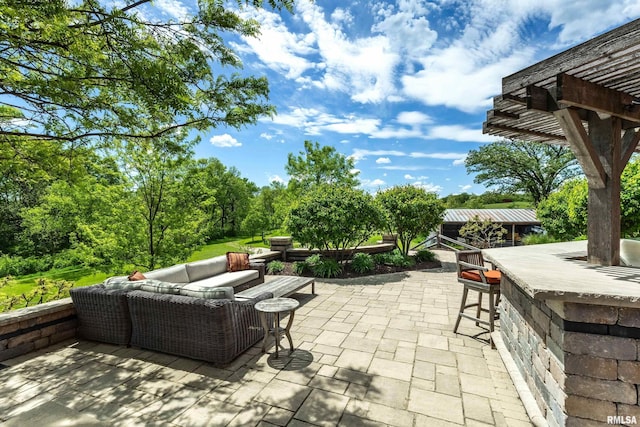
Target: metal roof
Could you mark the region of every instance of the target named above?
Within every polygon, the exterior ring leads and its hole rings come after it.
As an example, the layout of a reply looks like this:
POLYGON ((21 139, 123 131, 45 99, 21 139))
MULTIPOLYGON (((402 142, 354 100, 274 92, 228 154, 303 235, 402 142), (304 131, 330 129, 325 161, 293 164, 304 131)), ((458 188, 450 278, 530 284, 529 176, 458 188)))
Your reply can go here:
POLYGON ((465 223, 477 216, 482 220, 492 220, 493 222, 505 224, 513 224, 540 225, 540 221, 536 217, 536 213, 534 209, 446 209, 443 223, 465 223))
POLYGON ((640 20, 635 20, 504 78, 502 82, 502 94, 494 98, 494 108, 487 112, 487 118, 483 126, 483 132, 503 138, 568 145, 565 135, 557 119, 549 112, 568 107, 584 108, 622 118, 622 130, 640 127, 640 20), (588 98, 587 106, 581 102, 588 98), (601 102, 602 98, 613 102, 601 102))

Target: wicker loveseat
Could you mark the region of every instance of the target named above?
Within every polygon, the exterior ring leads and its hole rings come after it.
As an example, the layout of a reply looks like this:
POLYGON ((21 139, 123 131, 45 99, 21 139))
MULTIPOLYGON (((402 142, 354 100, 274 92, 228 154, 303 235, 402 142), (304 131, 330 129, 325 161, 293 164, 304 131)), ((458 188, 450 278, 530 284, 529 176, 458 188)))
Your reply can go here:
POLYGON ((128 281, 125 276, 107 279, 104 283, 87 287, 73 288, 71 293, 78 319, 78 335, 85 339, 121 345, 132 345, 143 348, 208 361, 217 365, 225 365, 263 337, 264 333, 254 306, 258 301, 274 296, 268 292, 262 293, 249 300, 235 301, 233 292, 250 288, 264 281, 264 264, 253 264, 247 271, 231 272, 221 271, 220 266, 225 256, 188 264, 184 264, 144 273, 146 280, 128 281))

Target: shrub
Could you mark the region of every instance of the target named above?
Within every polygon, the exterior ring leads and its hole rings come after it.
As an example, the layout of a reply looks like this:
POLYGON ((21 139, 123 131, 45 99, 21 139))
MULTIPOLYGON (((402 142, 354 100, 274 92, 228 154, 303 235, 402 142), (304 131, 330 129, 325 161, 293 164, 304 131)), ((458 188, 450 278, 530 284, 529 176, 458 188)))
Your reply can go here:
POLYGON ((377 265, 389 265, 399 267, 408 267, 415 264, 415 260, 411 257, 404 255, 399 249, 395 249, 391 252, 383 253, 374 255, 373 259, 377 265))
POLYGON ((360 273, 366 273, 372 271, 375 267, 375 263, 373 258, 370 254, 362 253, 356 253, 353 257, 351 263, 351 267, 355 272, 360 273))
POLYGON ((318 277, 325 278, 329 278, 336 277, 342 272, 342 268, 340 264, 334 259, 330 258, 322 258, 319 262, 311 267, 313 274, 318 277))
POLYGON ((523 245, 533 245, 538 244, 553 243, 561 241, 547 234, 530 234, 523 236, 522 241, 523 245))
POLYGON ((270 262, 267 266, 267 270, 269 274, 274 274, 282 272, 285 268, 285 264, 281 261, 275 260, 270 262))
POLYGON ((436 260, 436 256, 434 253, 427 249, 421 249, 415 254, 414 258, 417 263, 434 261, 436 260))
POLYGON ((380 228, 382 217, 381 212, 371 195, 361 190, 326 185, 317 188, 301 199, 297 205, 290 212, 287 222, 287 227, 296 241, 305 246, 312 248, 336 250, 338 259, 342 259, 346 248, 358 246, 369 239, 380 228))
POLYGON ((372 258, 375 264, 378 265, 390 264, 391 262, 391 255, 390 251, 385 253, 378 253, 373 255, 372 258))
POLYGON ((303 261, 299 262, 294 262, 292 266, 294 274, 300 275, 304 274, 308 269, 309 271, 309 266, 306 261, 303 261))
POLYGON ((321 255, 317 254, 315 254, 306 258, 305 263, 306 263, 308 267, 312 269, 313 267, 321 262, 321 255))
POLYGON ((376 194, 376 199, 381 206, 386 217, 386 223, 387 231, 397 234, 399 243, 404 255, 408 254, 411 242, 421 233, 427 233, 436 228, 442 221, 445 210, 444 205, 435 193, 430 193, 422 189, 409 185, 392 187, 376 194))
POLYGON ((414 264, 416 262, 412 258, 405 255, 398 249, 395 249, 390 255, 388 263, 394 266, 399 267, 408 267, 414 264))

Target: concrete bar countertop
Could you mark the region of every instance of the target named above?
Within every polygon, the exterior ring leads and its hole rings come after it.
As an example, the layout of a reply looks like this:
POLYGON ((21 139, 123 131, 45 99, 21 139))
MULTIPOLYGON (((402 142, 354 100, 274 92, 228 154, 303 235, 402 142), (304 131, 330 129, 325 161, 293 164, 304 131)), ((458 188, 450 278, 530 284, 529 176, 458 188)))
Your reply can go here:
POLYGON ((587 304, 594 304, 616 306, 640 307, 640 268, 617 266, 602 266, 590 264, 583 260, 587 253, 587 241, 570 242, 487 249, 483 250, 485 260, 493 263, 508 277, 526 293, 537 300, 557 300, 587 304))

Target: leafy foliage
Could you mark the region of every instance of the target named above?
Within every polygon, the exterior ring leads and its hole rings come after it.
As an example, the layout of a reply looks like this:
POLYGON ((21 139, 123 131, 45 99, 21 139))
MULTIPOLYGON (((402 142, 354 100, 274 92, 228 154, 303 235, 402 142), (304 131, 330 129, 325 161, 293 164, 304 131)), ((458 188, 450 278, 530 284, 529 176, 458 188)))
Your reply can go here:
POLYGON ((290 175, 291 179, 289 183, 291 189, 298 194, 308 191, 319 186, 342 186, 351 188, 355 188, 359 183, 356 177, 358 173, 353 171, 355 167, 354 160, 343 155, 337 152, 335 148, 330 146, 320 146, 318 142, 313 142, 306 140, 304 144, 305 151, 296 156, 290 153, 285 168, 286 172, 290 175))
POLYGON ((537 209, 536 214, 541 223, 542 227, 552 236, 563 241, 571 240, 586 234, 587 222, 588 200, 588 188, 586 179, 576 179, 565 182, 559 190, 551 194, 539 204, 537 209))
POLYGON ((407 256, 403 252, 396 248, 393 251, 384 253, 376 254, 372 257, 376 264, 381 265, 389 265, 397 267, 408 267, 416 263, 415 262, 414 258, 407 256))
POLYGON ((507 234, 507 230, 503 228, 501 224, 493 222, 491 219, 482 220, 476 215, 460 228, 459 234, 467 240, 473 246, 479 248, 489 248, 493 247, 497 244, 503 242, 503 236, 507 234))
MULTIPOLYGON (((224 45, 220 33, 229 33, 252 38, 260 33, 257 20, 242 18, 242 11, 234 12, 221 6, 218 1, 200 1, 194 14, 181 20, 161 21, 151 20, 142 8, 151 0, 122 3, 116 2, 114 7, 92 0, 73 2, 52 0, 23 2, 5 1, 0 4, 0 37, 3 53, 0 57, 0 72, 3 88, 0 98, 2 120, 13 125, 0 127, 0 134, 6 138, 32 137, 67 142, 94 140, 97 144, 114 137, 131 139, 162 136, 180 128, 201 130, 222 125, 239 128, 275 111, 265 102, 269 93, 266 78, 215 74, 221 67, 240 68, 242 64, 231 48, 224 45)), ((270 7, 292 9, 293 0, 269 0, 270 7)), ((237 3, 252 7, 262 7, 263 1, 249 0, 237 3)))
MULTIPOLYGON (((62 280, 53 280, 42 278, 36 279, 36 286, 30 290, 19 295, 8 295, 0 293, 0 312, 8 311, 18 307, 28 307, 46 302, 65 298, 69 296, 69 291, 75 284, 62 280)), ((0 289, 11 285, 13 281, 11 275, 0 279, 0 289)))
POLYGON ((474 182, 497 187, 500 191, 515 192, 524 191, 532 197, 536 205, 560 186, 563 182, 580 174, 577 161, 568 147, 543 144, 535 144, 518 141, 503 141, 485 145, 479 149, 470 151, 465 161, 466 168, 469 173, 477 173, 474 182))
POLYGON ((353 257, 351 261, 351 267, 355 272, 360 273, 366 273, 372 271, 375 267, 375 263, 373 258, 370 254, 364 253, 356 253, 353 257))
POLYGON ((435 193, 429 193, 422 189, 409 185, 393 187, 377 194, 376 199, 382 208, 386 219, 385 223, 389 232, 398 234, 399 243, 403 254, 407 255, 410 248, 411 241, 421 234, 427 234, 441 223, 446 209, 435 193))
POLYGON ((291 210, 287 226, 295 240, 311 248, 331 250, 337 250, 339 254, 344 253, 344 249, 358 246, 367 240, 379 228, 381 221, 381 214, 371 195, 359 190, 334 186, 321 186, 310 192, 300 200, 299 204, 291 210))
POLYGON ((285 268, 285 264, 281 261, 277 260, 272 260, 274 261, 269 262, 267 266, 267 270, 269 274, 273 274, 282 272, 285 268))
POLYGON ((342 266, 335 259, 322 257, 318 262, 311 265, 311 269, 314 276, 322 278, 331 278, 339 276, 342 271, 342 266))
POLYGON ((308 270, 309 270, 309 265, 304 261, 297 261, 293 263, 292 268, 294 273, 298 275, 302 275, 303 274, 308 270))
POLYGON ((422 250, 418 250, 414 256, 415 261, 418 263, 435 261, 436 259, 436 255, 431 251, 427 249, 420 249, 422 250))

